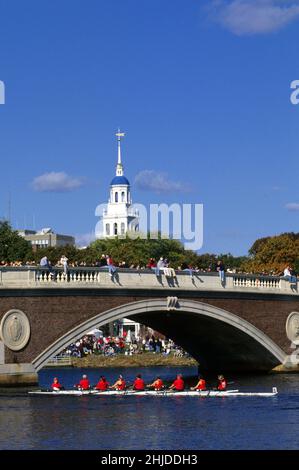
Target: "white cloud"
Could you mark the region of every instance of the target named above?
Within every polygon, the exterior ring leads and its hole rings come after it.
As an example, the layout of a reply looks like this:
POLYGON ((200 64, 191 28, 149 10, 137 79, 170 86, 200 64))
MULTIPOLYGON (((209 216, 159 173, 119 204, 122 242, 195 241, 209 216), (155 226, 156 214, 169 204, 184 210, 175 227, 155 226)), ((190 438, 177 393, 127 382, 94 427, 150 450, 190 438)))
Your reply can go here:
POLYGON ((31 185, 35 191, 44 192, 64 192, 71 191, 81 186, 83 183, 82 179, 72 177, 64 172, 48 172, 50 173, 45 173, 37 177, 32 181, 31 185))
POLYGON ((88 246, 91 242, 95 241, 96 237, 95 236, 95 232, 89 232, 91 233, 78 234, 75 236, 76 244, 79 247, 83 247, 88 246))
POLYGON ((299 211, 299 203, 287 203, 285 206, 286 209, 290 211, 299 211))
POLYGON ((152 191, 157 193, 178 192, 186 192, 191 190, 189 186, 178 181, 171 181, 165 173, 160 173, 153 170, 143 170, 136 175, 134 183, 138 189, 148 191, 152 191))
POLYGON ((299 0, 214 0, 209 9, 211 18, 233 33, 240 36, 245 35, 264 34, 273 32, 283 28, 283 27, 299 18, 299 0))

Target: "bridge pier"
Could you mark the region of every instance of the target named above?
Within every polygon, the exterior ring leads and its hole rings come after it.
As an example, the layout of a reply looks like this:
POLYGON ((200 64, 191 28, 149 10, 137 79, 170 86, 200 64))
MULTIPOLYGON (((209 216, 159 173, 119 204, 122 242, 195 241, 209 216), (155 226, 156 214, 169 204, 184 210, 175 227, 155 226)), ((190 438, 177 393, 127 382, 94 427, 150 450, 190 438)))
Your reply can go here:
POLYGON ((20 364, 4 364, 0 365, 0 387, 10 387, 38 385, 38 375, 34 367, 31 363, 22 363, 20 364))

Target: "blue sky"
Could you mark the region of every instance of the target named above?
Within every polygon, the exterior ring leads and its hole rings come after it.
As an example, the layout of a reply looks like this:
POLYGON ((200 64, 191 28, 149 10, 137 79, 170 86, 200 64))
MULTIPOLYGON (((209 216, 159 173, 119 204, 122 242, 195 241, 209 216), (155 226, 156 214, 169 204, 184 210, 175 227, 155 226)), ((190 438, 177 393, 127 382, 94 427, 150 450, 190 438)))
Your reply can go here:
POLYGON ((299 78, 299 2, 274 0, 108 0, 25 0, 0 0, 0 80, 5 83, 5 104, 0 106, 0 153, 1 161, 0 216, 7 216, 9 195, 11 193, 11 214, 14 227, 36 228, 51 227, 58 233, 74 234, 82 240, 93 231, 97 220, 94 214, 97 204, 107 201, 109 183, 114 174, 117 155, 115 133, 119 126, 127 133, 122 146, 125 172, 131 183, 134 203, 204 203, 204 244, 201 252, 245 254, 256 238, 288 231, 298 231, 299 214, 298 165, 299 106, 290 102, 290 83, 299 78), (141 178, 146 169, 153 178, 141 178), (133 184, 137 175, 140 184, 133 184))

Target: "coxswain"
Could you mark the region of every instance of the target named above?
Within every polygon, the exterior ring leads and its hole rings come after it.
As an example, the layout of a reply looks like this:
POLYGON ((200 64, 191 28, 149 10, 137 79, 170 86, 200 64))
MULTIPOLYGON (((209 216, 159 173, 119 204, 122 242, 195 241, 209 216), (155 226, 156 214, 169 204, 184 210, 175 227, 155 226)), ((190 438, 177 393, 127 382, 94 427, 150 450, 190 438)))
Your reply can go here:
POLYGON ((154 388, 152 389, 159 391, 157 390, 161 390, 164 386, 162 379, 158 376, 157 376, 153 383, 147 386, 150 388, 154 388))
POLYGON ((217 389, 220 391, 225 391, 227 387, 227 382, 223 375, 218 375, 218 382, 217 389))
POLYGON ((77 388, 81 390, 89 390, 90 388, 90 383, 87 377, 88 376, 84 374, 82 377, 82 378, 79 383, 79 384, 76 385, 77 388))
POLYGON ((195 387, 191 387, 191 390, 197 390, 202 391, 206 390, 206 382, 200 375, 198 378, 198 381, 195 387))
POLYGON ((141 374, 137 374, 136 378, 133 384, 133 388, 134 390, 143 391, 145 389, 145 385, 144 381, 141 377, 141 374))
POLYGON ((108 389, 109 384, 104 376, 101 376, 100 379, 95 388, 96 390, 105 391, 108 389))
POLYGON ((181 374, 178 374, 172 385, 168 388, 177 391, 183 391, 185 387, 184 381, 181 374))
POLYGON ((62 385, 59 382, 57 377, 56 376, 53 380, 53 382, 51 386, 52 390, 54 391, 58 391, 62 389, 62 385))
POLYGON ((125 390, 126 386, 126 383, 122 375, 120 375, 116 382, 109 388, 114 389, 120 391, 121 391, 125 390))

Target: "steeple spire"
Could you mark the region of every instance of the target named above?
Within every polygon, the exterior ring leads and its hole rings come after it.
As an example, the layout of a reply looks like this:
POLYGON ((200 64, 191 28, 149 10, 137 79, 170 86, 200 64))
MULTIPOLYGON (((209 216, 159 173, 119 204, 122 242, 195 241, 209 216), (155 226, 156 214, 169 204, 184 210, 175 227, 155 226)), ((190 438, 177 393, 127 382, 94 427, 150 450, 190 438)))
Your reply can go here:
POLYGON ((121 138, 125 136, 125 133, 120 131, 120 129, 118 129, 118 131, 115 135, 117 136, 118 144, 118 160, 116 168, 116 176, 123 176, 124 173, 121 158, 121 138))

